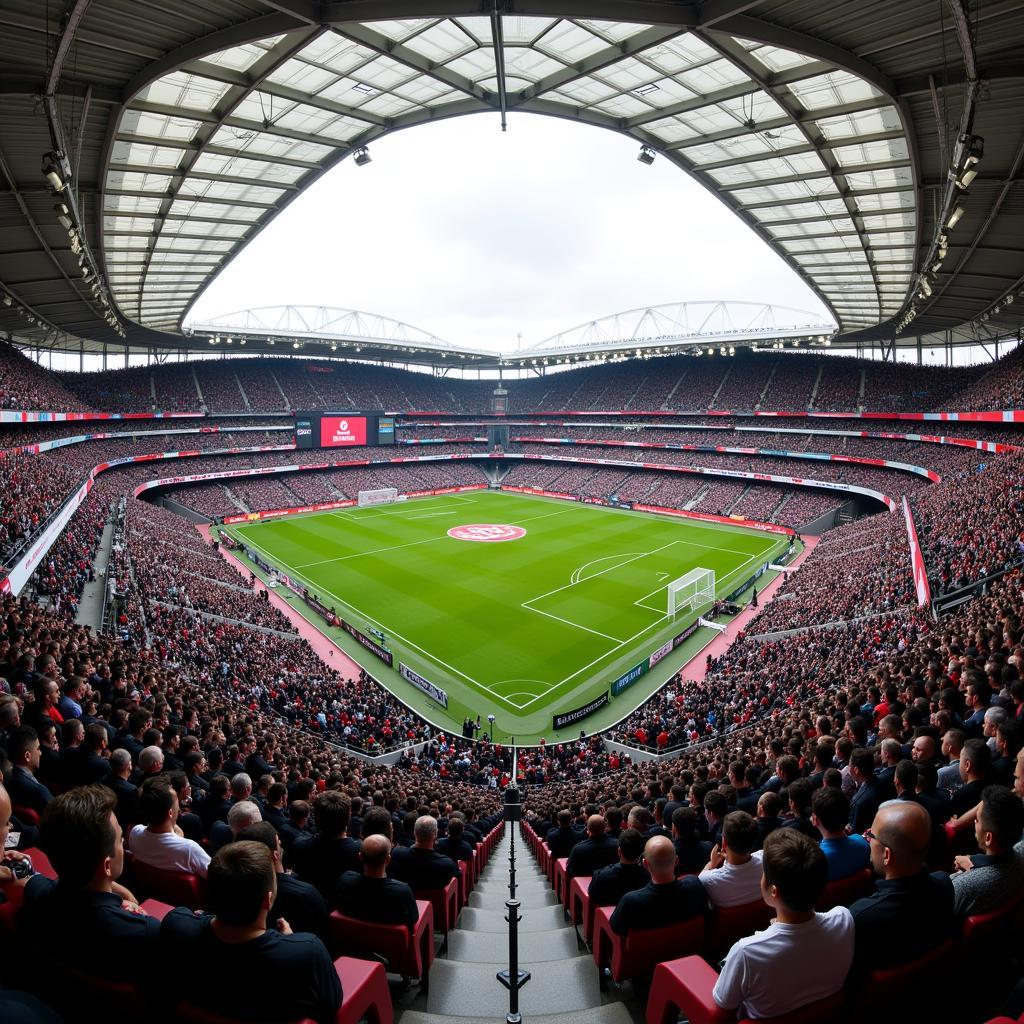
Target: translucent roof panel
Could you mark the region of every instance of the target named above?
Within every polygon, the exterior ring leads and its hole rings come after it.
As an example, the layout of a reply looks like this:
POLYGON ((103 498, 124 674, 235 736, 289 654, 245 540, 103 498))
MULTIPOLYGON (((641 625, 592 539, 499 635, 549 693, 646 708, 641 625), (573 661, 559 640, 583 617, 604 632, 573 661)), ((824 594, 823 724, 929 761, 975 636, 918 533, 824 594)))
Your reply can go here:
POLYGON ((178 328, 198 292, 233 253, 327 166, 388 132, 446 115, 498 109, 553 112, 627 133, 673 162, 738 211, 831 305, 843 328, 873 324, 898 308, 911 283, 920 200, 900 108, 875 85, 824 60, 752 39, 669 26, 575 18, 502 15, 500 62, 489 16, 471 15, 338 24, 249 41, 196 58, 146 84, 121 108, 104 180, 103 239, 111 285, 125 315, 147 325, 178 328))

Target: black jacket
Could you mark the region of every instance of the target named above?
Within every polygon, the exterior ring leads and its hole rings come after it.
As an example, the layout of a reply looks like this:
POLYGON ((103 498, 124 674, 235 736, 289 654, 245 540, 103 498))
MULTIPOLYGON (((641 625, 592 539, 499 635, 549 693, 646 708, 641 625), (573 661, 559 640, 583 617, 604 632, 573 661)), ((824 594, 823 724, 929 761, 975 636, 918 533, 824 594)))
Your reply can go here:
POLYGON ((650 875, 644 866, 638 863, 632 864, 620 862, 598 870, 592 876, 588 890, 589 898, 598 906, 616 906, 625 894, 644 887, 650 882, 650 875))
POLYGON ((460 876, 460 870, 457 864, 450 858, 433 850, 395 847, 392 852, 392 858, 389 869, 389 877, 406 883, 415 891, 442 889, 455 877, 460 876))

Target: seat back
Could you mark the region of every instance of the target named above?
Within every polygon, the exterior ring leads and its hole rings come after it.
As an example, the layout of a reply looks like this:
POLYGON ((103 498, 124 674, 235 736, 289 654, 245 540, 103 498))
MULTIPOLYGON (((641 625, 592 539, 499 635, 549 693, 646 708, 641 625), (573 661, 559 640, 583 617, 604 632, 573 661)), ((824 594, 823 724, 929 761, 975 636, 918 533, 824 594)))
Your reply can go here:
POLYGON ((457 914, 458 902, 458 886, 460 881, 453 877, 444 889, 414 889, 414 895, 417 900, 429 902, 432 907, 434 920, 438 927, 438 931, 446 934, 450 928, 454 927, 457 914))
POLYGON ((618 982, 628 978, 647 978, 652 975, 657 964, 663 961, 700 953, 704 942, 705 922, 703 915, 698 916, 660 928, 646 929, 630 929, 622 941, 613 945, 611 969, 613 978, 618 982))
POLYGON ((20 820, 23 824, 37 826, 40 824, 40 815, 33 809, 23 805, 13 804, 12 809, 13 816, 20 820))
MULTIPOLYGON (((174 1017, 175 1024, 255 1024, 253 1017, 232 1017, 220 1014, 186 1002, 178 1005, 174 1017)), ((296 1020, 294 1024, 316 1024, 311 1018, 301 1018, 296 1020)))
POLYGON ((722 957, 737 939, 747 936, 768 926, 774 913, 761 899, 737 906, 715 908, 709 916, 707 940, 707 949, 713 960, 722 957))
POLYGON ((905 964, 890 968, 880 968, 870 972, 858 987, 857 1002, 864 1007, 873 1007, 899 1005, 914 992, 928 991, 930 984, 938 979, 940 974, 950 968, 954 946, 952 939, 947 939, 938 946, 916 959, 905 964))
POLYGON ((79 1013, 85 1014, 86 1008, 102 1006, 105 1014, 112 1014, 112 1019, 143 1020, 151 1017, 151 1010, 142 988, 132 982, 111 980, 82 971, 50 957, 41 952, 39 958, 39 978, 45 978, 48 991, 37 993, 46 1003, 60 1007, 69 1019, 75 1019, 79 1013))
POLYGON ((870 869, 866 868, 845 878, 835 880, 827 884, 814 908, 818 911, 823 912, 838 906, 848 906, 863 896, 868 895, 872 886, 872 873, 870 869))
POLYGON ((333 911, 329 921, 329 930, 333 955, 357 955, 369 953, 386 960, 389 972, 411 977, 420 977, 423 969, 421 956, 411 930, 403 924, 382 924, 363 921, 333 911))
POLYGON ((175 906, 183 906, 194 910, 203 908, 205 897, 205 881, 195 874, 163 870, 140 862, 137 858, 133 858, 128 874, 139 890, 135 895, 145 898, 153 898, 175 906))
POLYGON ((738 1024, 838 1024, 842 1019, 842 1013, 845 1002, 844 994, 841 990, 831 996, 805 1005, 785 1014, 754 1020, 743 1018, 738 1024))
POLYGON ((970 952, 981 952, 983 948, 994 949, 1009 932, 1016 927, 1018 917, 1024 907, 1024 890, 1020 890, 999 907, 989 912, 968 916, 964 922, 961 938, 962 946, 970 952))

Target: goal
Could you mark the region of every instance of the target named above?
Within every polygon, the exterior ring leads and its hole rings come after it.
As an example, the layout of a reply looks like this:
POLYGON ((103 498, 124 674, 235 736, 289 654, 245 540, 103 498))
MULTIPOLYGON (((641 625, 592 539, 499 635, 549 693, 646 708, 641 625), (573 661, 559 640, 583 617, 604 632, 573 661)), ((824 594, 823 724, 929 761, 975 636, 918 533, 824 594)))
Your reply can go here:
POLYGON ((397 502, 405 498, 400 496, 397 488, 391 487, 371 490, 362 490, 358 492, 357 498, 359 507, 384 504, 397 502))
POLYGON ((699 607, 713 603, 715 599, 715 574, 713 569, 696 568, 668 584, 668 602, 667 613, 670 618, 684 610, 694 610, 699 607))

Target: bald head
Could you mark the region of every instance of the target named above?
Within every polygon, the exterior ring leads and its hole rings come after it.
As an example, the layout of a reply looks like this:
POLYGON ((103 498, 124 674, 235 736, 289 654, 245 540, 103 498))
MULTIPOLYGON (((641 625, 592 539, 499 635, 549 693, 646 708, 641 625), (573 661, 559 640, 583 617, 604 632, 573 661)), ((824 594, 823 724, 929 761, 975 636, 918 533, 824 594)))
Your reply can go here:
POLYGON ((904 877, 918 873, 923 867, 931 836, 931 821, 928 813, 922 805, 909 801, 892 801, 881 804, 870 829, 875 837, 871 845, 872 861, 876 871, 888 879, 904 877))
POLYGON ((589 835, 593 838, 599 838, 603 837, 606 831, 606 823, 604 818, 600 815, 592 815, 588 818, 586 827, 589 835))
POLYGON ((650 872, 653 882, 660 884, 674 880, 677 857, 673 842, 668 837, 658 836, 648 840, 644 849, 644 859, 650 872))
POLYGON ((389 860, 392 847, 391 841, 385 836, 377 834, 363 838, 360 856, 364 865, 365 875, 372 877, 383 877, 389 860))

